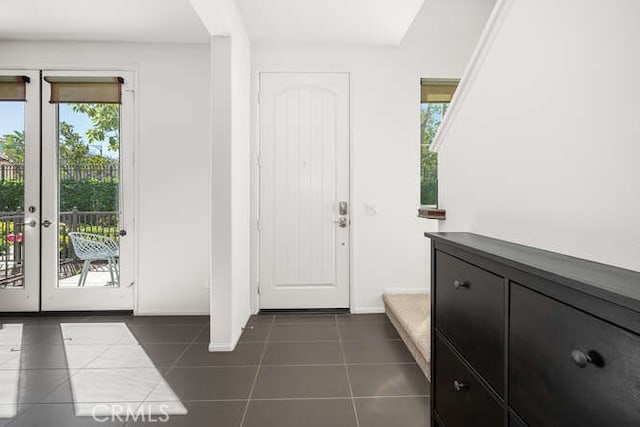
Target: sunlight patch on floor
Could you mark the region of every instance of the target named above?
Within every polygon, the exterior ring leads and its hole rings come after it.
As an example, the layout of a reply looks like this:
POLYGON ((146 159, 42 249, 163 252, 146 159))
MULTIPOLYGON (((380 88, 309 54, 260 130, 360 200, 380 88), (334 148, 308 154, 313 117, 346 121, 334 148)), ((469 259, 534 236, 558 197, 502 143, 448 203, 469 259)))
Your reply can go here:
POLYGON ((131 332, 125 323, 60 323, 65 350, 70 368, 78 368, 77 372, 70 377, 76 416, 110 416, 116 411, 142 412, 148 415, 182 415, 188 412, 131 332))
POLYGON ((6 324, 4 325, 0 323, 0 418, 12 418, 17 414, 19 389, 20 371, 20 350, 22 346, 22 324, 6 324))

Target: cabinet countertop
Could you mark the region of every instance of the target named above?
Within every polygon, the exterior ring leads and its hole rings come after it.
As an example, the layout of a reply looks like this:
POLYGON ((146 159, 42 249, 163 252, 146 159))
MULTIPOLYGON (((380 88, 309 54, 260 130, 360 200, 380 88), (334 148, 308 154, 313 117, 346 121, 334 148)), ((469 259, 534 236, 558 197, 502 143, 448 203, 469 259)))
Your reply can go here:
POLYGON ((472 233, 460 232, 441 232, 439 233, 425 233, 425 236, 436 242, 448 244, 505 264, 522 271, 539 276, 584 293, 592 295, 636 312, 640 314, 640 272, 630 270, 518 244, 472 233))

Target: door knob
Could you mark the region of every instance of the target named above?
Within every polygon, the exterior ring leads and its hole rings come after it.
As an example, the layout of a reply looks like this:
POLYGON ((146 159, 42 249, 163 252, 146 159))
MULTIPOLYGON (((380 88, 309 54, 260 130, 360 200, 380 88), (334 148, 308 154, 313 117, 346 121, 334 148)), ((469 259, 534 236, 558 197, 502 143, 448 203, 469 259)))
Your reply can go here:
POLYGON ((37 224, 38 223, 34 220, 30 220, 23 223, 23 225, 31 227, 35 227, 37 224))
POLYGON ((454 284, 455 289, 465 289, 469 288, 469 282, 465 281, 456 280, 455 279, 454 284))
POLYGON ((579 350, 572 350, 571 355, 572 359, 575 365, 581 368, 587 367, 587 364, 591 364, 595 366, 600 367, 604 366, 604 360, 602 356, 597 352, 592 350, 586 352, 579 350))
POLYGON ((338 226, 342 228, 346 228, 348 224, 348 221, 346 217, 342 217, 337 220, 333 222, 339 225, 338 226))
POLYGON ((453 384, 456 391, 462 391, 468 388, 467 384, 466 384, 463 382, 455 379, 453 384))
POLYGON ((46 228, 50 227, 53 223, 52 222, 48 220, 44 220, 42 223, 42 226, 46 228))

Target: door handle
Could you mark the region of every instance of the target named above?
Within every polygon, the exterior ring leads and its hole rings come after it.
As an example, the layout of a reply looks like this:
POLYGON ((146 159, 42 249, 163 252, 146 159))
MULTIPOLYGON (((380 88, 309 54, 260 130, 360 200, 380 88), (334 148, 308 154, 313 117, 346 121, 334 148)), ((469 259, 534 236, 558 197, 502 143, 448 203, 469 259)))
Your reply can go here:
POLYGON ((337 220, 334 221, 335 224, 339 224, 337 225, 342 228, 346 228, 348 224, 348 221, 346 217, 342 217, 337 220))
POLYGON ((52 222, 48 220, 44 220, 42 223, 42 226, 46 228, 50 227, 53 223, 52 222))
POLYGON ((36 220, 31 220, 23 223, 23 225, 31 227, 36 227, 37 223, 36 220))

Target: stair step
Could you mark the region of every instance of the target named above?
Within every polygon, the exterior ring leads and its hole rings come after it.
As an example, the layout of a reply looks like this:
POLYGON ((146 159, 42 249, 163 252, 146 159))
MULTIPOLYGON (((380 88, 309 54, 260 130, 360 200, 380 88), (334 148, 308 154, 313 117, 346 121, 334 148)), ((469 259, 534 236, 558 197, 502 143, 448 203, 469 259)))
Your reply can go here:
POLYGON ((383 298, 385 306, 385 312, 403 340, 427 378, 429 378, 430 352, 430 323, 431 319, 430 312, 430 294, 424 293, 422 294, 385 294, 383 298))

